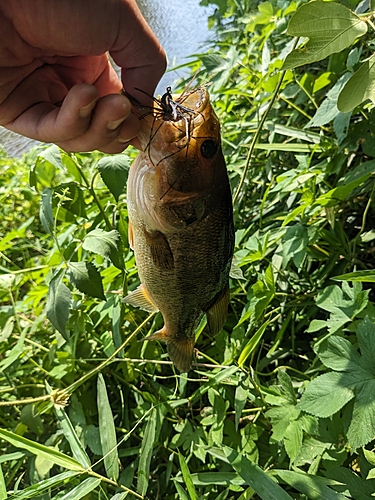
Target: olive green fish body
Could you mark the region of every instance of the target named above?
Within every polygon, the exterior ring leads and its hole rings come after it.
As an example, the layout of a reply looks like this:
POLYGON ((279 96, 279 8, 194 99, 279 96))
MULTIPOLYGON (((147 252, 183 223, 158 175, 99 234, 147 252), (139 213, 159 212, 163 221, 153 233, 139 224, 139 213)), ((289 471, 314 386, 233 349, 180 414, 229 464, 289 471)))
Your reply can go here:
POLYGON ((193 111, 187 113, 181 112, 180 120, 168 120, 164 115, 153 117, 152 122, 146 125, 143 139, 144 151, 140 153, 130 170, 127 194, 130 242, 134 252, 142 286, 124 300, 148 310, 158 310, 163 314, 164 328, 149 338, 165 340, 172 360, 181 371, 187 371, 191 364, 194 342, 194 332, 205 312, 213 334, 222 328, 226 318, 229 298, 228 283, 234 240, 233 219, 230 186, 220 145, 219 124, 210 104, 206 89, 199 88, 184 103, 184 107, 193 111))

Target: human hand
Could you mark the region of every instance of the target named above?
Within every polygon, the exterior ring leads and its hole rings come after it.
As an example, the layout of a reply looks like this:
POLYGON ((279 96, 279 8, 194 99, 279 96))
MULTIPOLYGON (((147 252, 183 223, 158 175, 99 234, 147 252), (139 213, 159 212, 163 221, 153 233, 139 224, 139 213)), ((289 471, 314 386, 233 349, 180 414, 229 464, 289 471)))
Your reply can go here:
POLYGON ((152 96, 156 86, 165 70, 166 63, 164 51, 140 13, 134 0, 32 0, 10 0, 0 3, 0 23, 2 34, 0 41, 0 125, 20 134, 44 142, 54 142, 67 151, 88 151, 96 149, 106 153, 120 153, 130 144, 139 145, 136 136, 140 128, 139 120, 131 111, 131 104, 126 96, 119 94, 122 87, 140 102, 146 104, 144 94, 134 90, 138 87, 152 96), (121 83, 107 58, 107 50, 121 70, 121 83))

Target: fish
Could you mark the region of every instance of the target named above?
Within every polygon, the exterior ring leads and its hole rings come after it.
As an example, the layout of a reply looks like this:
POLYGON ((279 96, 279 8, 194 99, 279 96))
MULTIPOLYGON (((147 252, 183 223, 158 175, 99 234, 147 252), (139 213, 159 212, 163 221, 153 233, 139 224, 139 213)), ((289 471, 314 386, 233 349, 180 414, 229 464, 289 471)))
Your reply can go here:
POLYGON ((138 136, 142 148, 130 169, 127 184, 127 196, 129 244, 134 253, 141 285, 122 299, 127 303, 150 312, 160 311, 165 324, 160 330, 141 340, 158 340, 166 343, 169 356, 180 372, 188 372, 192 365, 196 329, 205 313, 210 334, 214 335, 222 330, 228 314, 229 298, 229 276, 234 247, 234 228, 231 190, 221 144, 219 121, 211 105, 209 94, 205 86, 201 86, 173 96, 170 87, 160 99, 155 99, 152 112, 146 112, 141 118, 141 131, 138 136))

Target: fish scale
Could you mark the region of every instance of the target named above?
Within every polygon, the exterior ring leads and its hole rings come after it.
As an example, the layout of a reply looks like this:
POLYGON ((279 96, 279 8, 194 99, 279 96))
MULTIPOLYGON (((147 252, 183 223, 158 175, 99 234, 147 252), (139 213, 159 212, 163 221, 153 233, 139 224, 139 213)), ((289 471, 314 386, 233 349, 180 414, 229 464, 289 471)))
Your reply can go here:
POLYGON ((129 220, 129 240, 134 251, 141 285, 124 299, 130 304, 152 311, 161 311, 164 321, 164 328, 145 339, 166 341, 170 357, 179 370, 188 371, 191 366, 196 329, 203 315, 207 314, 208 325, 213 335, 223 328, 227 313, 229 298, 228 281, 234 243, 233 214, 230 188, 225 164, 220 145, 220 130, 218 120, 211 106, 207 89, 200 87, 183 97, 173 100, 173 114, 165 109, 165 103, 154 110, 154 114, 143 118, 140 138, 144 151, 139 154, 131 168, 128 181, 127 196, 129 220))

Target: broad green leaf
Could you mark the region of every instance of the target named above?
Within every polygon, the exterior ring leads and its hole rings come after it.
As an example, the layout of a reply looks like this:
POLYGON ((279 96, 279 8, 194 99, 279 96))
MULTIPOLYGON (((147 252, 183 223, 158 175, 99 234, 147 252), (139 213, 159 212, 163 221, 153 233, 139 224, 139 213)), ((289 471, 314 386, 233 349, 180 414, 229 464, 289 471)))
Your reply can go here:
POLYGON ((4 480, 3 471, 2 473, 1 463, 0 465, 0 500, 5 500, 8 498, 6 489, 6 485, 4 480))
POLYGON ((64 275, 60 272, 52 278, 49 284, 48 297, 47 296, 46 313, 47 317, 55 328, 66 338, 66 332, 65 328, 69 317, 71 302, 71 293, 67 286, 62 281, 64 275))
POLYGON ((230 463, 239 475, 245 480, 246 484, 252 487, 262 500, 292 500, 292 498, 272 479, 257 465, 251 462, 244 456, 232 449, 226 446, 223 447, 226 456, 230 463))
POLYGON ((113 416, 107 393, 105 382, 102 374, 99 372, 97 384, 97 396, 98 414, 100 438, 104 459, 104 464, 108 477, 114 480, 117 480, 119 476, 119 471, 117 441, 113 416))
POLYGON ((62 169, 63 165, 61 157, 61 151, 59 147, 55 145, 52 145, 40 152, 38 156, 45 159, 53 165, 58 169, 62 169))
POLYGON ((329 417, 338 411, 355 396, 354 389, 355 385, 358 380, 347 373, 335 372, 330 372, 322 375, 311 381, 307 387, 299 403, 298 407, 302 410, 322 418, 329 417))
POLYGON ((74 457, 82 466, 84 468, 88 470, 91 466, 90 460, 82 444, 79 439, 73 426, 69 418, 64 409, 54 405, 54 409, 60 424, 63 431, 64 436, 69 443, 72 452, 74 457))
POLYGON ((270 321, 268 320, 257 330, 243 349, 239 357, 238 361, 238 365, 241 367, 243 366, 247 359, 254 350, 258 345, 270 321))
POLYGON ((191 474, 185 459, 180 452, 178 455, 180 467, 183 477, 186 486, 190 497, 190 500, 198 500, 197 494, 195 490, 193 481, 191 475, 191 474))
POLYGON ((80 484, 66 493, 65 495, 59 496, 59 500, 79 500, 88 494, 100 485, 101 480, 96 478, 91 477, 86 479, 80 484))
POLYGON ((305 125, 305 128, 312 127, 319 127, 327 124, 336 118, 340 113, 340 112, 337 106, 337 100, 340 93, 351 74, 347 73, 341 77, 335 85, 331 88, 327 94, 326 99, 324 99, 321 105, 320 105, 312 119, 305 125))
POLYGON ((99 160, 98 165, 98 169, 103 181, 106 185, 117 201, 122 193, 126 183, 128 174, 129 164, 128 158, 123 154, 118 154, 104 157, 99 160))
MULTIPOLYGON (((364 472, 360 475, 355 472, 350 468, 335 466, 328 468, 324 475, 328 478, 334 481, 337 481, 344 485, 349 492, 352 498, 358 498, 358 500, 365 500, 369 499, 373 500, 372 494, 375 492, 375 481, 364 480, 364 472)), ((364 448, 364 455, 366 450, 364 448)))
POLYGON ((375 379, 370 380, 365 383, 360 384, 356 392, 356 397, 354 403, 352 416, 347 435, 349 443, 353 451, 360 447, 363 447, 373 439, 375 434, 375 421, 374 417, 375 411, 375 400, 374 396, 375 392, 375 379))
POLYGON ((138 471, 137 492, 144 497, 148 489, 150 466, 153 450, 156 432, 156 426, 157 410, 153 408, 149 416, 146 426, 142 442, 141 450, 139 460, 138 471))
POLYGON ((287 57, 283 66, 284 70, 293 68, 321 60, 334 53, 340 52, 351 45, 359 37, 364 35, 367 31, 367 23, 360 18, 350 10, 344 6, 333 2, 314 1, 301 6, 292 17, 289 23, 287 33, 292 36, 301 37, 308 37, 309 41, 303 47, 293 50, 287 57))
POLYGON ((0 429, 0 438, 1 438, 7 441, 17 448, 25 449, 38 456, 42 457, 60 466, 70 470, 82 473, 86 471, 79 462, 72 458, 60 452, 55 449, 30 440, 18 435, 4 429, 0 429))
POLYGON ((48 490, 59 487, 64 483, 68 483, 68 481, 80 473, 73 471, 68 471, 59 474, 50 478, 43 480, 28 487, 23 490, 16 493, 11 496, 10 500, 29 500, 36 497, 41 499, 41 495, 48 490))
POLYGON ((370 270, 368 271, 357 271, 337 276, 331 278, 332 280, 341 281, 371 282, 375 282, 375 272, 370 270))
POLYGON ((122 261, 118 253, 119 248, 120 234, 115 229, 107 232, 99 228, 97 228, 87 234, 83 242, 83 247, 84 249, 100 255, 105 258, 110 259, 117 268, 122 269, 123 265, 122 261))
POLYGON ((44 229, 49 234, 53 235, 54 229, 54 220, 52 212, 52 190, 49 188, 45 188, 41 196, 41 200, 40 211, 39 213, 41 222, 44 229))
POLYGON ((326 484, 332 482, 324 478, 317 476, 310 475, 305 472, 301 472, 284 470, 275 470, 274 472, 284 481, 300 492, 306 495, 310 500, 347 500, 347 496, 341 494, 328 487, 326 484))
POLYGON ((338 109, 343 112, 348 112, 352 110, 368 99, 375 103, 375 85, 374 81, 375 75, 375 54, 373 54, 356 72, 345 85, 340 94, 337 101, 338 109))
POLYGON ((89 262, 70 262, 68 265, 68 269, 67 276, 70 282, 81 292, 93 297, 105 300, 105 298, 101 275, 95 266, 89 262))
MULTIPOLYGON (((357 370, 363 371, 361 366, 360 365, 360 355, 349 341, 341 337, 335 336, 330 336, 325 343, 319 345, 316 351, 321 361, 327 367, 337 371, 349 371, 354 372, 357 370)), ((368 375, 364 371, 363 376, 368 375)))

